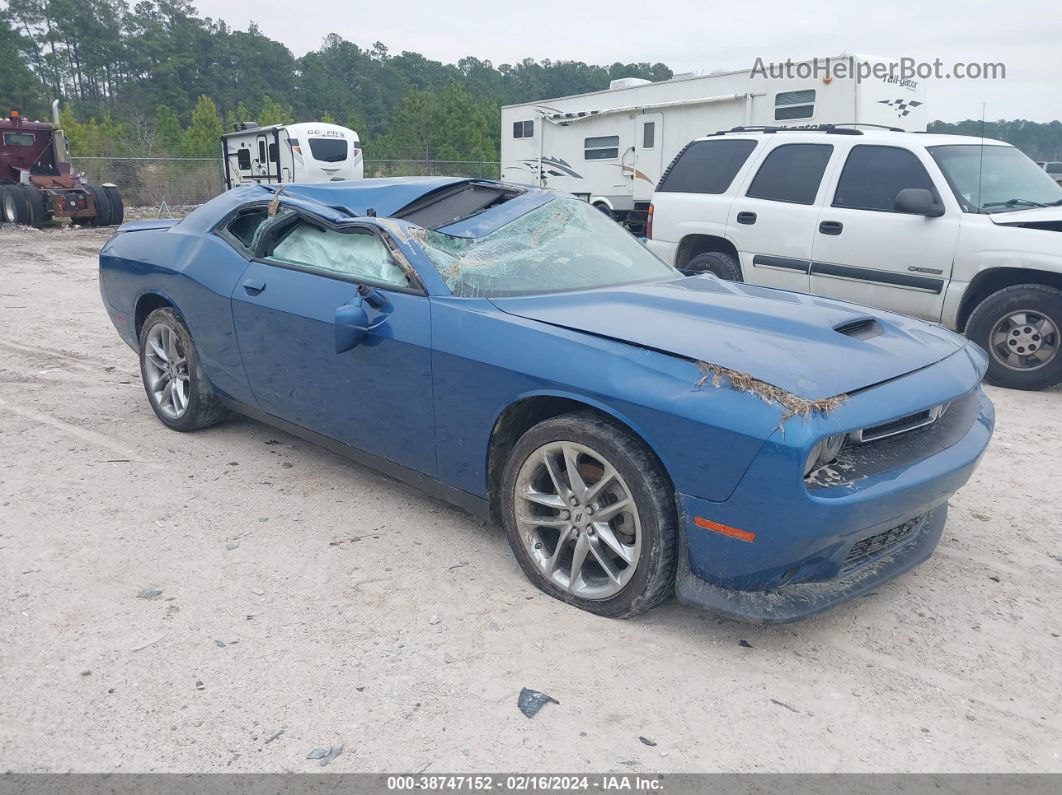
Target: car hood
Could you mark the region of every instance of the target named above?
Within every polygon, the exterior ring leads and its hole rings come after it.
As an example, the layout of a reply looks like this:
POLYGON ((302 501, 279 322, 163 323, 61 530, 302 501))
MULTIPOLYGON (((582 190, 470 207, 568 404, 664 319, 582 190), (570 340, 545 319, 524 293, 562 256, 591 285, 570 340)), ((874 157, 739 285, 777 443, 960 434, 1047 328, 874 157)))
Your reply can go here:
POLYGON ((707 275, 664 282, 540 296, 493 298, 492 303, 504 313, 608 338, 745 373, 810 401, 844 394, 901 376, 939 361, 963 347, 966 340, 943 329, 921 321, 844 302, 785 291, 722 281, 707 275))
POLYGON ((988 215, 991 221, 997 225, 1018 226, 1049 223, 1054 224, 1062 223, 1062 207, 1046 207, 1042 208, 1031 208, 1023 210, 1016 210, 1005 212, 992 213, 988 215))

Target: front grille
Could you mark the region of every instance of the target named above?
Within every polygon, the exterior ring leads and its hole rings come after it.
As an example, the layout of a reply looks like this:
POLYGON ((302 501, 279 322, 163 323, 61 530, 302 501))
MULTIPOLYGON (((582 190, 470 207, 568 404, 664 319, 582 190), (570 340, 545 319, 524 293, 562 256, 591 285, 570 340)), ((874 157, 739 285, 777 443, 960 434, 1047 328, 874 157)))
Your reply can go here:
POLYGON ((861 540, 852 546, 842 565, 842 570, 848 570, 901 545, 912 538, 920 528, 924 517, 920 516, 909 520, 899 525, 861 540))

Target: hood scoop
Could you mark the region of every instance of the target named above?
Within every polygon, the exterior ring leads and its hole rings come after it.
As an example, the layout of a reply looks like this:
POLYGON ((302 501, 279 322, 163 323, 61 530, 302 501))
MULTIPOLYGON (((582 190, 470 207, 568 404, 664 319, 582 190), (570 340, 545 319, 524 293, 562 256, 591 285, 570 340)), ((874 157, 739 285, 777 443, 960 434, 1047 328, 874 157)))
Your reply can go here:
POLYGON ((833 327, 835 331, 849 337, 862 340, 872 339, 879 336, 883 333, 883 329, 880 323, 875 319, 869 317, 846 322, 833 327))

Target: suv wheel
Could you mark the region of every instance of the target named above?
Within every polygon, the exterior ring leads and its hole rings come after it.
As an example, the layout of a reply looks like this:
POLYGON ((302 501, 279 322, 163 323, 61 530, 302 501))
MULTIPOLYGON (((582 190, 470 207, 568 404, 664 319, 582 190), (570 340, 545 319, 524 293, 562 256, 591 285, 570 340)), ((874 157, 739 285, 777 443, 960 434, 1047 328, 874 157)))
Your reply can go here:
POLYGON ((743 279, 739 263, 732 255, 722 252, 710 252, 696 255, 680 270, 688 275, 695 275, 703 273, 711 273, 724 280, 741 282, 743 279))
POLYGON ((1025 390, 1037 390, 1062 382, 1062 291, 1042 285, 1028 284, 1008 287, 993 294, 980 303, 972 313, 966 327, 966 336, 980 345, 989 353, 990 363, 985 379, 994 385, 1025 390))

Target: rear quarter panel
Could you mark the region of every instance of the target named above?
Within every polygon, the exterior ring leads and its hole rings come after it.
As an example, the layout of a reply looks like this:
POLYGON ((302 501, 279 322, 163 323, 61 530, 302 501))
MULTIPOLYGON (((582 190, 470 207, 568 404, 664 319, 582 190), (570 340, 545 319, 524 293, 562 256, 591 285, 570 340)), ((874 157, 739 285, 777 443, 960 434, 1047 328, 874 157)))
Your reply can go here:
POLYGON ((121 230, 105 245, 100 255, 100 286, 104 301, 123 339, 134 348, 139 344, 135 320, 138 303, 149 295, 159 296, 175 307, 185 321, 198 352, 204 370, 214 387, 225 396, 254 405, 237 345, 231 312, 230 297, 248 263, 219 237, 184 228, 178 224, 168 228, 136 228, 121 230))

